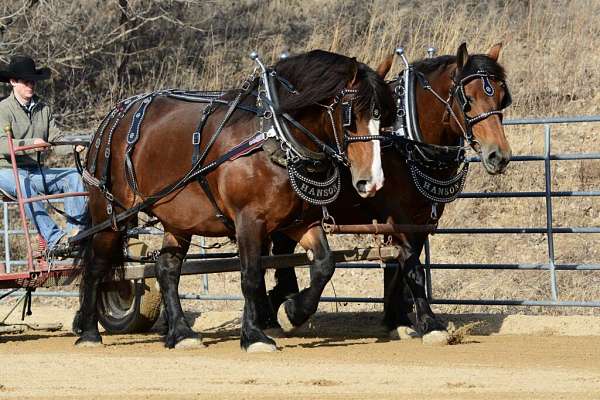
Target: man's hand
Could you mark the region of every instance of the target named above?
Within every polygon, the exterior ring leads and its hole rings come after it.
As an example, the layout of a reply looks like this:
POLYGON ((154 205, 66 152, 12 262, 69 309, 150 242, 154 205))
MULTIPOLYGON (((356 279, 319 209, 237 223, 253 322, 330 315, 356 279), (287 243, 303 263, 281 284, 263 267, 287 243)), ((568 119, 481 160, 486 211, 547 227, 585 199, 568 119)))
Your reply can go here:
POLYGON ((83 145, 76 145, 75 147, 75 151, 78 153, 80 153, 85 150, 86 147, 83 145))
POLYGON ((39 145, 46 144, 48 147, 40 147, 35 149, 35 151, 39 152, 43 152, 48 150, 50 144, 43 139, 39 138, 35 138, 33 142, 34 145, 39 145))

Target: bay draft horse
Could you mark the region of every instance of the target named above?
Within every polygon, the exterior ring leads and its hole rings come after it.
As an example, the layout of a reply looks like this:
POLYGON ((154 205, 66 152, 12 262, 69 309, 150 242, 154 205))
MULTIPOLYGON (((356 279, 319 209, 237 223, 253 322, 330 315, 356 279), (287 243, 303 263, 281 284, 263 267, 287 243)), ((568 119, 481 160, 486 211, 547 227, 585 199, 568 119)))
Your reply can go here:
MULTIPOLYGON (((184 317, 178 294, 178 287, 182 263, 187 253, 192 235, 215 237, 234 236, 238 245, 241 264, 241 285, 244 301, 240 343, 245 351, 275 351, 275 342, 263 332, 262 319, 270 319, 260 255, 271 233, 291 226, 294 221, 302 218, 303 229, 289 228, 287 232, 315 255, 314 276, 331 276, 334 265, 325 235, 309 221, 302 217, 303 210, 308 208, 291 187, 286 169, 273 163, 266 151, 254 151, 241 157, 226 160, 205 176, 208 189, 203 189, 198 180, 190 180, 148 207, 146 211, 157 218, 164 227, 163 243, 156 264, 156 272, 166 312, 168 329, 164 343, 168 348, 202 346, 201 337, 192 330, 184 317)), ((239 98, 239 107, 215 106, 205 121, 199 146, 206 151, 205 166, 261 130, 267 119, 291 116, 298 124, 288 126, 295 140, 313 152, 322 152, 324 143, 333 148, 345 141, 348 149, 335 157, 347 157, 356 190, 363 196, 372 196, 383 184, 378 143, 365 137, 379 134, 379 120, 374 118, 372 109, 393 107, 393 99, 384 80, 368 67, 352 58, 328 52, 316 50, 280 61, 268 72, 273 76, 279 103, 274 116, 264 112, 261 119, 247 110, 257 107, 257 97, 265 87, 260 78, 254 78, 245 90, 237 90, 224 95, 224 99, 239 98), (365 138, 356 141, 344 136, 341 105, 352 101, 352 119, 357 129, 356 135, 365 138), (213 135, 220 129, 221 133, 215 140, 213 135)), ((192 139, 207 104, 182 101, 159 95, 148 106, 131 159, 133 173, 127 173, 126 159, 128 128, 134 119, 132 110, 125 112, 120 121, 113 117, 101 125, 92 142, 101 143, 94 154, 88 155, 86 170, 99 180, 103 169, 108 170, 109 190, 104 190, 114 197, 115 205, 130 209, 179 180, 189 172, 193 155, 192 139), (96 158, 98 165, 90 172, 90 165, 96 158), (103 158, 108 147, 112 156, 103 158), (133 184, 127 179, 135 176, 133 184)), ((102 343, 96 311, 98 285, 122 260, 124 235, 122 230, 106 229, 92 235, 87 246, 81 289, 81 305, 73 323, 74 332, 80 335, 76 345, 97 345, 102 343)), ((107 197, 98 186, 90 188, 89 205, 93 226, 108 222, 107 197)), ((393 116, 382 115, 381 119, 393 120, 393 116)))
MULTIPOLYGON (((501 111, 511 103, 503 67, 497 61, 503 44, 495 44, 487 54, 469 55, 464 42, 458 49, 456 56, 446 55, 420 61, 412 66, 424 78, 416 88, 416 101, 417 119, 424 143, 439 146, 425 154, 434 161, 419 168, 435 179, 444 180, 457 175, 460 164, 457 160, 462 149, 457 147, 448 154, 446 146, 459 146, 465 141, 480 155, 486 171, 492 175, 504 172, 511 157, 511 149, 503 131, 501 111)), ((409 142, 410 151, 405 148, 406 142, 392 141, 392 145, 384 146, 382 159, 386 182, 385 187, 371 199, 361 199, 345 190, 331 209, 337 224, 370 224, 374 219, 391 223, 421 225, 436 224, 443 211, 444 204, 437 204, 420 193, 412 180, 409 158, 419 163, 422 157, 409 142), (432 204, 437 209, 437 216, 432 215, 432 204)), ((406 283, 415 305, 415 328, 420 335, 429 335, 428 341, 447 340, 445 328, 435 316, 426 297, 424 269, 419 260, 428 233, 398 233, 391 235, 394 243, 400 247, 399 267, 390 278, 387 273, 384 303, 384 324, 389 331, 391 338, 416 337, 417 333, 412 328, 403 291, 406 283)), ((294 268, 275 270, 276 285, 269 293, 270 302, 278 316, 280 325, 287 331, 299 326, 302 321, 296 318, 294 299, 299 294, 294 268)), ((296 243, 283 235, 274 235, 272 252, 277 255, 292 252, 296 243)), ((393 54, 378 67, 378 74, 386 76, 392 63, 393 54)), ((390 83, 390 87, 397 94, 398 79, 390 83)))

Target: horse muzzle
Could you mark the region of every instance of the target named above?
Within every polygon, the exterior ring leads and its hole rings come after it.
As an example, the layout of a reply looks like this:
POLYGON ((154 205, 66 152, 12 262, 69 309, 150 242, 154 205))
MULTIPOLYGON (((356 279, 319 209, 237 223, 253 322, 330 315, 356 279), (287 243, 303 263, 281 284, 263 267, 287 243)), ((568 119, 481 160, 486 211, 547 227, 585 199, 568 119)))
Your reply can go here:
POLYGON ((353 182, 354 186, 358 193, 361 197, 366 198, 375 196, 376 192, 383 187, 384 182, 383 178, 375 180, 369 177, 368 179, 358 179, 353 182))
POLYGON ((490 149, 483 149, 481 153, 481 159, 484 167, 489 174, 494 175, 500 174, 504 173, 511 159, 512 153, 510 149, 503 151, 499 147, 494 147, 490 149))

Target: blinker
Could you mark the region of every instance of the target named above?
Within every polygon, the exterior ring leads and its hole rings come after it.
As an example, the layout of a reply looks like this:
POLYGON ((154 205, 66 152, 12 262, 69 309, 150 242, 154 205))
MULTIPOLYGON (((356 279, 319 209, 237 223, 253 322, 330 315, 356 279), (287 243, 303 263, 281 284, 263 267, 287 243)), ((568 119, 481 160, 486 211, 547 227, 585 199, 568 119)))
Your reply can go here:
POLYGON ((342 102, 343 125, 344 127, 348 127, 352 125, 352 103, 349 101, 345 102, 342 102))
POLYGON ((505 94, 501 102, 500 107, 501 110, 506 108, 510 106, 512 103, 512 98, 509 90, 506 84, 504 83, 503 82, 502 86, 505 92, 505 94))
POLYGON ((457 90, 459 101, 461 105, 463 112, 467 112, 471 110, 470 102, 469 101, 464 91, 464 87, 461 85, 457 90))

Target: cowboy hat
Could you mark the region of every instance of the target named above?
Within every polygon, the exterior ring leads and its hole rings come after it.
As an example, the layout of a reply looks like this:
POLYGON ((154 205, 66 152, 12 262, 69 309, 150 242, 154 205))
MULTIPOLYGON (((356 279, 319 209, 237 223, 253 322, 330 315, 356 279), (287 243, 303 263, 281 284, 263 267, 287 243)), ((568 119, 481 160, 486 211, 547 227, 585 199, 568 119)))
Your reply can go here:
POLYGON ((25 56, 14 56, 11 60, 6 70, 0 70, 0 82, 9 82, 10 79, 20 79, 28 81, 34 81, 45 80, 50 77, 50 68, 45 68, 35 69, 35 63, 32 58, 25 56))

